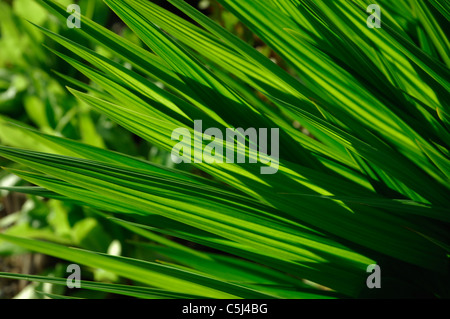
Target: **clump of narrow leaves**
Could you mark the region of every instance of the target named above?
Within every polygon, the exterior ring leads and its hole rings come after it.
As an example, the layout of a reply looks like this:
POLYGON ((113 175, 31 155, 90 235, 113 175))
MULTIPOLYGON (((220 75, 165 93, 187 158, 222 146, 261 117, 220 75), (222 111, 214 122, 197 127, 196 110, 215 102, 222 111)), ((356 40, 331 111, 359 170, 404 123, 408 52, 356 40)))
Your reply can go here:
MULTIPOLYGON (((104 0, 146 46, 145 50, 82 16, 82 28, 70 30, 64 37, 37 26, 46 35, 78 56, 79 61, 58 51, 51 50, 91 80, 89 85, 66 77, 72 84, 71 93, 125 128, 169 153, 176 142, 171 140, 171 131, 182 126, 192 131, 194 120, 203 120, 204 126, 221 128, 280 128, 279 172, 272 175, 260 175, 260 164, 191 164, 213 177, 208 179, 67 139, 43 134, 17 125, 3 124, 12 133, 20 131, 49 152, 1 146, 0 155, 21 165, 9 171, 37 186, 9 190, 76 202, 89 207, 99 215, 149 240, 148 247, 169 258, 174 263, 140 260, 75 249, 52 243, 1 234, 0 238, 29 249, 91 267, 101 268, 135 281, 136 287, 84 281, 81 287, 145 298, 289 298, 362 297, 370 295, 366 283, 368 264, 380 264, 382 271, 383 297, 396 295, 448 297, 449 270, 450 172, 449 42, 442 28, 449 20, 450 7, 446 1, 382 1, 382 29, 367 28, 367 0, 323 1, 301 0, 217 0, 279 55, 291 68, 289 72, 181 0, 168 0, 196 23, 189 22, 148 1, 140 0, 104 0), (71 40, 71 33, 85 37, 101 46, 115 58, 110 59, 71 40), (167 238, 178 238, 215 249, 214 253, 195 250, 167 238), (313 289, 304 279, 328 287, 331 291, 313 289), (299 124, 311 134, 305 134, 293 124, 299 124)), ((65 23, 68 14, 63 7, 53 0, 40 0, 41 4, 65 23)), ((64 284, 64 279, 2 274, 10 277, 64 284)))

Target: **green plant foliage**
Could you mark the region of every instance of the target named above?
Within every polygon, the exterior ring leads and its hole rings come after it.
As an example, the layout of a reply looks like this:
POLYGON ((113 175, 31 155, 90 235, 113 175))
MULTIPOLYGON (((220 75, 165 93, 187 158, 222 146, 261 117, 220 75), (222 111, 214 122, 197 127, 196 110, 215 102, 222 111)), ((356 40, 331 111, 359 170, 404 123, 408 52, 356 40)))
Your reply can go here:
MULTIPOLYGON (((83 288, 143 298, 314 298, 365 297, 370 295, 366 283, 368 264, 381 264, 385 288, 380 297, 399 295, 449 297, 450 210, 450 175, 449 42, 443 29, 448 22, 449 3, 437 1, 378 1, 383 9, 382 28, 369 29, 366 24, 368 0, 319 1, 305 0, 217 0, 229 17, 224 28, 182 0, 168 0, 191 19, 192 23, 147 0, 103 0, 139 39, 119 36, 83 14, 81 29, 62 30, 68 15, 64 6, 53 0, 38 0, 39 4, 61 20, 62 25, 53 30, 34 20, 33 32, 39 32, 50 51, 83 75, 84 79, 57 73, 71 84, 69 90, 81 106, 92 108, 167 155, 176 142, 171 139, 172 130, 185 126, 192 134, 194 120, 202 120, 204 127, 231 128, 280 128, 279 171, 274 175, 260 175, 261 164, 197 163, 172 167, 165 159, 144 160, 135 152, 108 150, 91 122, 80 127, 87 136, 57 136, 45 116, 43 100, 32 96, 24 100, 25 109, 40 131, 7 119, 1 120, 2 134, 21 137, 19 141, 3 140, 0 155, 16 164, 4 169, 37 186, 6 186, 1 189, 45 197, 84 209, 86 216, 75 224, 65 223, 64 213, 58 217, 68 241, 41 236, 53 243, 33 239, 27 232, 0 234, 0 240, 132 280, 136 285, 82 281, 83 288), (106 253, 114 236, 104 227, 113 227, 130 248, 128 257, 106 253), (252 40, 243 41, 233 29, 239 25, 252 40), (267 45, 261 52, 248 43, 256 38, 267 45), (319 284, 323 289, 313 288, 308 282, 319 284), (85 143, 96 138, 98 143, 85 143)), ((64 284, 62 279, 0 273, 0 276, 64 284)), ((19 77, 11 82, 20 91, 19 77)))

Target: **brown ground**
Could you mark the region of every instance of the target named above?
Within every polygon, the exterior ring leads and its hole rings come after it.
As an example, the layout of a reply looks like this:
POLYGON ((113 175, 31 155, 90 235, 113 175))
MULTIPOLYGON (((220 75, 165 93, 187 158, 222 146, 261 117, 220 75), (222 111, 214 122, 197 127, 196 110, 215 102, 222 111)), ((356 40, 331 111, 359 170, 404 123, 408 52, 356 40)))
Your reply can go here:
MULTIPOLYGON (((45 255, 28 253, 29 254, 24 254, 13 256, 4 257, 0 256, 0 272, 7 272, 25 274, 37 274, 42 271, 45 266, 47 259, 45 255)), ((29 282, 22 280, 21 281, 3 278, 0 278, 0 299, 11 299, 21 291, 29 282)), ((0 198, 2 206, 0 213, 0 218, 17 211, 20 209, 25 200, 24 194, 11 193, 4 197, 0 198)), ((4 230, 0 228, 0 232, 4 230)))

